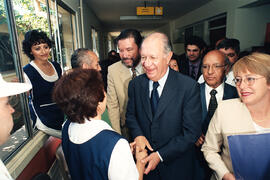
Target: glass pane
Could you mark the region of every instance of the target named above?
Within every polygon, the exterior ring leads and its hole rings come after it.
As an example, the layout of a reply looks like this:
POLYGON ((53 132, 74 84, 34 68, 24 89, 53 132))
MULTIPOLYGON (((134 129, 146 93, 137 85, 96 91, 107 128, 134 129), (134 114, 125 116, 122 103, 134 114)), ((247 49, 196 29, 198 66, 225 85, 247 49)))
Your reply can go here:
POLYGON ((57 18, 57 12, 56 7, 57 5, 55 1, 51 0, 48 1, 49 5, 50 20, 51 24, 50 22, 52 34, 52 39, 55 43, 55 46, 52 47, 52 51, 54 55, 55 59, 60 64, 62 63, 60 59, 61 59, 59 49, 58 42, 57 44, 58 40, 58 35, 57 18))
POLYGON ((64 70, 70 69, 71 67, 71 61, 70 61, 72 53, 73 53, 74 49, 74 41, 75 37, 74 36, 74 32, 75 32, 73 28, 74 28, 73 24, 75 23, 74 20, 75 19, 73 14, 72 14, 58 5, 58 12, 59 28, 61 43, 61 49, 63 65, 64 70))
MULTIPOLYGON (((27 31, 35 29, 39 29, 45 32, 49 35, 49 31, 47 17, 46 8, 46 4, 44 0, 14 0, 12 1, 14 10, 16 24, 18 32, 19 44, 20 47, 21 47, 21 43, 24 39, 24 35, 27 31)), ((19 53, 23 54, 22 59, 22 66, 23 66, 29 63, 29 58, 22 53, 22 52, 19 53)), ((18 48, 20 49, 20 52, 22 48, 18 48)))
MULTIPOLYGON (((0 0, 0 12, 1 10, 0 19, 0 72, 6 81, 12 81, 16 79, 15 64, 15 60, 17 60, 13 57, 12 48, 12 44, 10 40, 10 31, 8 25, 7 13, 6 13, 3 0, 0 0)), ((18 96, 14 96, 10 97, 10 103, 16 111, 13 114, 14 127, 11 133, 11 136, 6 143, 0 146, 0 159, 4 160, 21 145, 23 141, 24 141, 29 137, 25 127, 24 113, 22 104, 21 102, 22 98, 19 94, 18 96)))
POLYGON ((94 28, 92 28, 92 37, 93 51, 94 52, 96 53, 99 58, 99 47, 98 34, 94 28))

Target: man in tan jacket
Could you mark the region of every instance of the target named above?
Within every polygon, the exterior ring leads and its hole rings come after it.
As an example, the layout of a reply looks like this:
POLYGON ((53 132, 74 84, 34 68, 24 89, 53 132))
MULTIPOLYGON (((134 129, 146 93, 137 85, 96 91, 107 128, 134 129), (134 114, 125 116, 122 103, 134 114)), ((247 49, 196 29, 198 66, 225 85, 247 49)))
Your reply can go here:
POLYGON ((107 80, 108 78, 107 99, 107 105, 109 116, 112 126, 117 132, 121 134, 129 140, 129 135, 128 130, 125 124, 125 116, 128 98, 128 87, 129 81, 139 75, 143 73, 142 67, 140 63, 140 59, 139 50, 142 40, 140 32, 134 29, 127 29, 122 31, 116 40, 119 51, 119 56, 120 54, 121 61, 115 63, 108 68, 108 73, 107 80))

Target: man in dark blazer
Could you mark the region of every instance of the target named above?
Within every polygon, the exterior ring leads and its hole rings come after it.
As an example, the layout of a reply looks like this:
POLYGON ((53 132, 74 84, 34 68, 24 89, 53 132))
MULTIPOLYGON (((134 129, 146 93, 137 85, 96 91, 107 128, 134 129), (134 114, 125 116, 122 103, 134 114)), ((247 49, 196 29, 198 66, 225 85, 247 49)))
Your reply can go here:
POLYGON ((172 55, 171 47, 167 35, 160 33, 154 33, 145 38, 141 47, 141 59, 142 65, 146 73, 139 76, 130 82, 128 92, 129 97, 126 116, 127 125, 133 138, 135 138, 136 146, 140 151, 146 148, 149 154, 144 160, 146 164, 145 175, 144 180, 169 180, 184 179, 186 180, 193 179, 194 174, 195 148, 194 144, 200 135, 201 131, 201 108, 199 90, 199 85, 189 77, 169 69, 168 65, 172 55), (156 88, 155 84, 158 84, 156 88))
POLYGON ((210 94, 212 90, 216 90, 216 95, 215 95, 217 103, 218 103, 222 100, 230 99, 234 98, 238 98, 238 96, 236 88, 224 82, 225 73, 228 65, 230 64, 229 60, 225 54, 218 50, 209 51, 205 56, 203 60, 202 67, 202 72, 205 82, 200 85, 200 93, 202 108, 202 127, 203 133, 196 143, 196 146, 199 148, 196 150, 197 154, 197 158, 196 165, 199 165, 196 169, 196 179, 210 179, 211 171, 208 166, 206 162, 200 149, 204 141, 204 137, 207 131, 209 123, 211 119, 213 114, 211 116, 209 111, 210 107, 211 96, 210 94))
POLYGON ((205 42, 199 37, 195 36, 191 36, 186 40, 184 45, 185 51, 185 55, 181 55, 179 60, 180 62, 179 72, 191 77, 197 81, 201 75, 201 67, 203 55, 205 50, 206 46, 205 42))

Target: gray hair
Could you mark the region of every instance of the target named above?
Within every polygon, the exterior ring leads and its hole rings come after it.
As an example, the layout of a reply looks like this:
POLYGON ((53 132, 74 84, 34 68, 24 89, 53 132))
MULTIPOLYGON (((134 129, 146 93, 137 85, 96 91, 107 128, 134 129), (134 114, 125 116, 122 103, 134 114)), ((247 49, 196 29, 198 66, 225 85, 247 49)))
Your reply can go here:
POLYGON ((87 53, 92 50, 85 48, 80 48, 76 50, 75 50, 71 57, 71 64, 72 68, 75 68, 80 67, 84 64, 83 63, 91 64, 91 57, 90 59, 87 53))

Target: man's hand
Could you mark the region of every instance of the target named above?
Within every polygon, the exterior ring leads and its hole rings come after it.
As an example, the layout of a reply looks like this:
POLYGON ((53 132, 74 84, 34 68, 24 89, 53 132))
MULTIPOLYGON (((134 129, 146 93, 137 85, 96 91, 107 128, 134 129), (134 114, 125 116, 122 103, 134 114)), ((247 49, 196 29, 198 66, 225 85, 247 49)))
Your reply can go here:
POLYGON ((153 150, 147 139, 146 140, 145 136, 137 136, 135 139, 136 145, 136 149, 140 150, 138 151, 143 151, 145 148, 146 146, 150 151, 154 151, 153 150))
POLYGON ((144 163, 141 161, 148 156, 147 151, 145 148, 143 151, 138 151, 140 150, 136 149, 136 153, 135 154, 137 163, 138 162, 144 163))
POLYGON ((230 172, 226 173, 223 177, 222 180, 235 180, 235 176, 231 173, 230 172))
POLYGON ((160 158, 157 152, 154 152, 152 153, 144 159, 142 161, 143 163, 147 163, 148 161, 148 165, 144 172, 144 174, 148 174, 151 170, 154 170, 160 161, 160 158))
POLYGON ((204 143, 205 138, 204 134, 202 134, 199 138, 195 144, 198 148, 199 147, 204 143))

